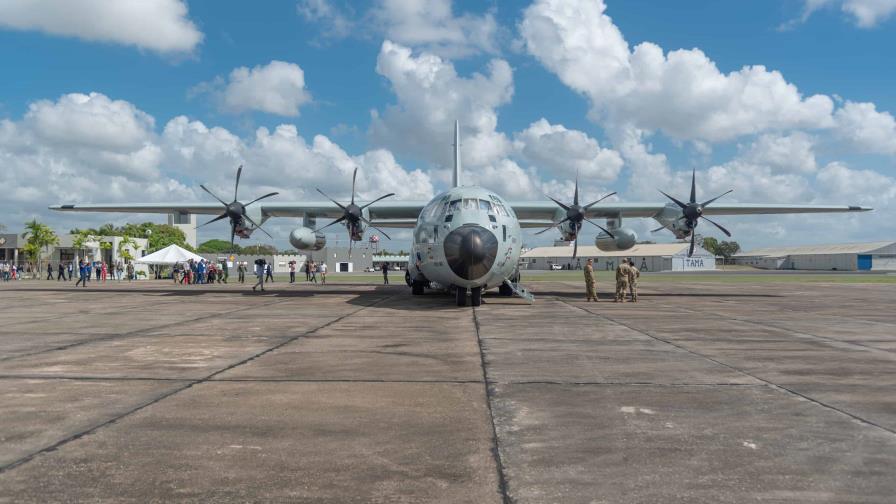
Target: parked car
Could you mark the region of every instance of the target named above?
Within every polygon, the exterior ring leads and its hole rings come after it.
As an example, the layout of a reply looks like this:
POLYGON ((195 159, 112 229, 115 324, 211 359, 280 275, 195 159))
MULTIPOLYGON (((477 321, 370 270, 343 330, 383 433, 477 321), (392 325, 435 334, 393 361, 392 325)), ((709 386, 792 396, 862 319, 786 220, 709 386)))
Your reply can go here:
POLYGON ((551 264, 550 267, 551 270, 563 270, 562 265, 558 264, 551 264))

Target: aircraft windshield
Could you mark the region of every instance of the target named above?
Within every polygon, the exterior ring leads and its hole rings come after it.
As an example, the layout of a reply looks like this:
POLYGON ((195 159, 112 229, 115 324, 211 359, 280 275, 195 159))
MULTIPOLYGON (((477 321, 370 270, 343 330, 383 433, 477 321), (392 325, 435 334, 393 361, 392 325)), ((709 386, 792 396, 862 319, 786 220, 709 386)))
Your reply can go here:
POLYGON ((479 209, 485 211, 489 213, 492 213, 492 207, 490 202, 485 200, 480 199, 479 202, 479 209))

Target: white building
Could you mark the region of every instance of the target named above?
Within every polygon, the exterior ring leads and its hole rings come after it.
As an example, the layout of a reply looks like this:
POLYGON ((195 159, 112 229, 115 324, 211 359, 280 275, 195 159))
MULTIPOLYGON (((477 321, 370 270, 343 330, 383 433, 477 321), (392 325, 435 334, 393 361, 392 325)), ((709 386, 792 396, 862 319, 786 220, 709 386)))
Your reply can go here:
POLYGON ((736 264, 752 266, 765 269, 863 271, 874 270, 896 270, 896 241, 825 245, 814 245, 790 247, 770 247, 737 254, 733 257, 736 264))
POLYGON ((181 213, 168 214, 168 224, 180 229, 185 234, 185 242, 195 249, 197 246, 197 217, 195 214, 181 213))
POLYGON ((632 258, 636 266, 643 271, 695 271, 715 269, 715 259, 713 255, 701 247, 696 247, 692 257, 688 258, 689 243, 678 242, 659 244, 637 244, 633 248, 623 251, 604 252, 593 246, 578 246, 578 258, 572 259, 573 246, 536 247, 523 253, 521 257, 521 269, 538 270, 547 270, 556 264, 564 268, 581 269, 588 258, 593 258, 595 270, 614 270, 624 258, 632 258))

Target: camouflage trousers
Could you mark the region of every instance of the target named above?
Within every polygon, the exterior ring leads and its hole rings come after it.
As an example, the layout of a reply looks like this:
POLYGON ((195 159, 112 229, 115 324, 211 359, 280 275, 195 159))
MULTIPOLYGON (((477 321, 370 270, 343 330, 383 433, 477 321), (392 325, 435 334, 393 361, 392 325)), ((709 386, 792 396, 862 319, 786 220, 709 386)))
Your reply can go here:
POLYGON ((617 280, 616 284, 615 301, 625 301, 625 296, 628 291, 629 287, 627 280, 617 280))
POLYGON ((586 281, 586 299, 589 300, 593 299, 597 300, 596 291, 596 282, 592 281, 586 281))
POLYGON ((634 282, 630 282, 629 285, 629 292, 631 296, 632 301, 637 301, 638 299, 638 282, 636 281, 634 282))

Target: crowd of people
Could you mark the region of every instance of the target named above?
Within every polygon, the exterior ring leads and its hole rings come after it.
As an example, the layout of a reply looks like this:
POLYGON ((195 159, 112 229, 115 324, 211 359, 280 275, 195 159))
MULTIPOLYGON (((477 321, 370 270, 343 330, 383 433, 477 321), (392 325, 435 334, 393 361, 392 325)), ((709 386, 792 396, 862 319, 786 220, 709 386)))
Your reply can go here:
MULTIPOLYGON (((73 261, 59 261, 54 268, 53 262, 48 262, 45 269, 46 275, 45 280, 74 281, 76 273, 79 280, 84 276, 83 283, 93 281, 104 283, 108 280, 122 281, 124 279, 133 280, 135 274, 133 264, 125 264, 121 261, 111 264, 101 261, 95 261, 89 262, 83 259, 77 262, 73 261)), ((28 263, 20 267, 10 262, 0 262, 0 280, 7 282, 27 278, 36 279, 42 277, 40 268, 28 263)))

